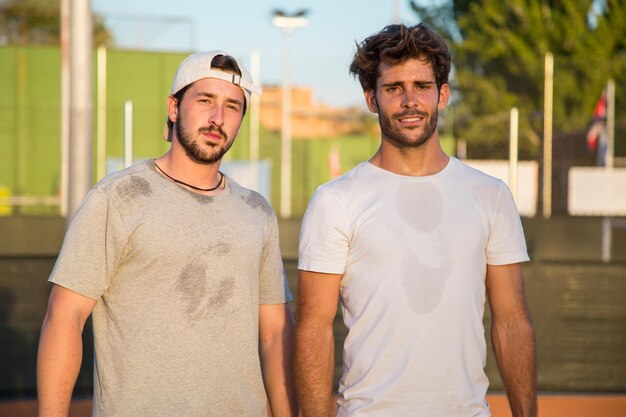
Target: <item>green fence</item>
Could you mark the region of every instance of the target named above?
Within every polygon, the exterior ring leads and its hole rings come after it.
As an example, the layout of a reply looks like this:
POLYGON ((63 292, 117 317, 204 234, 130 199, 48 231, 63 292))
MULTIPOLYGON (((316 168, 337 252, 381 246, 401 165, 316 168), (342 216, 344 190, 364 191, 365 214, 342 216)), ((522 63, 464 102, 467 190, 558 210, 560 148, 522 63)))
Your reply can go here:
MULTIPOLYGON (((61 117, 60 52, 57 47, 21 46, 2 46, 0 50, 0 120, 0 197, 19 196, 58 197, 60 188, 61 117)), ((162 138, 166 114, 166 100, 176 68, 187 54, 115 50, 108 49, 103 53, 94 51, 93 176, 94 183, 98 180, 97 157, 97 140, 104 140, 106 159, 123 159, 124 147, 124 105, 127 100, 133 102, 133 151, 135 159, 146 159, 162 155, 170 146, 162 138), (104 121, 105 133, 98 135, 97 124, 104 121), (98 103, 104 103, 105 112, 98 112, 98 103), (98 71, 98 60, 104 64, 105 71, 98 71), (99 85, 104 85, 104 95, 98 96, 99 85)), ((301 216, 310 197, 318 185, 330 179, 329 154, 332 146, 339 152, 343 172, 372 155, 378 145, 378 138, 350 136, 333 139, 293 140, 292 216, 301 216)), ((270 132, 261 128, 260 158, 269 161, 271 168, 271 204, 278 208, 280 199, 280 140, 278 132, 270 132)), ((60 208, 54 203, 10 207, 0 203, 0 215, 21 214, 57 214, 60 208)), ((249 156, 249 122, 246 118, 228 158, 234 160, 247 160, 249 156)))
POLYGON ((32 194, 55 195, 58 189, 59 179, 60 85, 59 55, 58 49, 33 47, 26 48, 2 47, 0 51, 0 124, 0 184, 4 194, 32 194))

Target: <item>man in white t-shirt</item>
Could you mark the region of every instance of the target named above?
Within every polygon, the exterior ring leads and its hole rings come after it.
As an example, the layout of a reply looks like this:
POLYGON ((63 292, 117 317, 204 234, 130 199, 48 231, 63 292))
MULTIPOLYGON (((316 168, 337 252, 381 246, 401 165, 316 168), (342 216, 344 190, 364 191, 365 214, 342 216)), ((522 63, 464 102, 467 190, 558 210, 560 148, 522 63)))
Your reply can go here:
POLYGON ((484 372, 486 347, 482 322, 486 297, 492 312, 492 343, 514 417, 537 417, 535 339, 524 295, 521 262, 529 260, 519 215, 508 187, 501 181, 480 172, 445 154, 440 145, 437 129, 438 112, 447 106, 450 94, 448 80, 451 58, 445 43, 424 24, 411 27, 391 25, 360 43, 349 71, 361 82, 368 108, 379 117, 381 144, 374 156, 337 179, 320 187, 312 198, 303 221, 299 252, 299 301, 296 337, 296 376, 300 405, 304 416, 482 417, 491 416, 486 397, 488 381, 484 372), (337 398, 332 393, 334 354, 333 322, 339 298, 348 333, 344 346, 344 365, 337 398))

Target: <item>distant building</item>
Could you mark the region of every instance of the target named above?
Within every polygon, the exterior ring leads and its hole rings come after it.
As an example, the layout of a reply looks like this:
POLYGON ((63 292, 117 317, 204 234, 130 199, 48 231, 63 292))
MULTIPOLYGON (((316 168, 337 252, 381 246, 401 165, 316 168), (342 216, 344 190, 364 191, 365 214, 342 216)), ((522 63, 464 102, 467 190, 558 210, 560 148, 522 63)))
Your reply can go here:
MULTIPOLYGON (((292 87, 292 136, 297 139, 330 138, 352 134, 360 134, 367 133, 371 123, 367 123, 370 114, 358 107, 334 108, 321 103, 314 102, 312 89, 307 87, 292 87)), ((281 131, 281 113, 282 91, 281 86, 263 86, 263 92, 260 103, 260 122, 266 128, 273 131, 281 131)))

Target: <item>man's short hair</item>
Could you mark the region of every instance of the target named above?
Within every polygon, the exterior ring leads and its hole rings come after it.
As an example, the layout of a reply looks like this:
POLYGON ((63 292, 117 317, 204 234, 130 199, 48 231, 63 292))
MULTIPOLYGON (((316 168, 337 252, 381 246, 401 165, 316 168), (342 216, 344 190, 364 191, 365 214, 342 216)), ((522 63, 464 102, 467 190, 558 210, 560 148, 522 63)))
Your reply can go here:
POLYGON ((364 91, 376 91, 376 83, 379 76, 379 66, 381 62, 391 66, 403 63, 409 59, 417 59, 426 61, 431 65, 438 89, 447 82, 451 66, 451 56, 443 39, 423 23, 414 26, 408 27, 403 24, 396 24, 387 26, 377 33, 368 37, 357 46, 357 50, 352 61, 349 72, 358 79, 364 91))

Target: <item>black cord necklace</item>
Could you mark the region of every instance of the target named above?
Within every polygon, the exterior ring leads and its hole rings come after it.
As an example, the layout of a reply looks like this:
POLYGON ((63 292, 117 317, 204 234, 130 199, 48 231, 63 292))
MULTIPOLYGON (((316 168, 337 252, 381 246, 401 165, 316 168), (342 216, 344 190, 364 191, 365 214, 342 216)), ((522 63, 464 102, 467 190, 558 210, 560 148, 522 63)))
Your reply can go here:
POLYGON ((154 162, 155 167, 164 175, 171 180, 175 182, 186 186, 195 190, 206 192, 214 191, 215 190, 219 188, 222 184, 224 177, 223 173, 222 172, 218 170, 219 175, 220 173, 220 179, 218 183, 215 187, 206 189, 197 187, 176 179, 172 177, 169 175, 164 171, 154 162))

